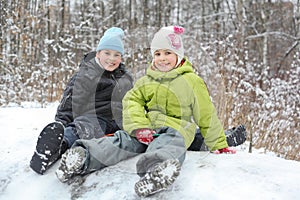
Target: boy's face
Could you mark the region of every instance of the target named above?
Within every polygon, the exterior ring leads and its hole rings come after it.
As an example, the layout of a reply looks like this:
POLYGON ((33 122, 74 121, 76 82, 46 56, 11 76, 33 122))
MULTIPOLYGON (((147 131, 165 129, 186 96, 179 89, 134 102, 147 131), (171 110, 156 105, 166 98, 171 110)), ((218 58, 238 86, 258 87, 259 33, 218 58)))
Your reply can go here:
POLYGON ((166 49, 159 49, 154 52, 154 65, 158 70, 163 72, 167 72, 175 68, 177 63, 177 56, 173 51, 166 49))
POLYGON ((122 56, 120 52, 112 50, 101 50, 96 53, 96 57, 100 63, 103 68, 108 71, 114 71, 120 64, 122 60, 122 56))

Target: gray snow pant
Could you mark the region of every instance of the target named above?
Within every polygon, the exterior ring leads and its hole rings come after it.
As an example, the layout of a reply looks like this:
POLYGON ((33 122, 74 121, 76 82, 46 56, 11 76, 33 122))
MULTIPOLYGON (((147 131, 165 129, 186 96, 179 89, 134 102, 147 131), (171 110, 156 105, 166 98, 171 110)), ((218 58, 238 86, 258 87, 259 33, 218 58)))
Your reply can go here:
POLYGON ((104 138, 86 140, 82 139, 77 140, 72 147, 81 146, 85 148, 88 152, 88 159, 84 167, 84 173, 89 173, 94 171, 99 170, 105 167, 114 165, 121 161, 135 156, 143 153, 136 164, 136 169, 138 175, 142 176, 157 164, 164 161, 168 159, 178 159, 182 165, 185 158, 186 150, 184 140, 179 132, 169 127, 163 127, 154 130, 161 135, 156 138, 148 145, 142 144, 134 137, 129 136, 125 131, 117 131, 114 136, 110 137, 102 137, 104 138))

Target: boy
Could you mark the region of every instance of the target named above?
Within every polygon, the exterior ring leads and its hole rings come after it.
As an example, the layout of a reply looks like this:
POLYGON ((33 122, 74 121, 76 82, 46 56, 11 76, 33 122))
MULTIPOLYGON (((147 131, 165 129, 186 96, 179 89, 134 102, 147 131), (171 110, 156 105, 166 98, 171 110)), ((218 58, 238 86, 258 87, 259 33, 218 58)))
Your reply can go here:
POLYGON ((39 174, 43 174, 54 162, 58 160, 65 151, 72 146, 75 141, 79 139, 84 139, 99 138, 116 131, 122 129, 122 100, 126 92, 132 88, 133 80, 131 76, 127 71, 122 61, 122 57, 124 54, 124 46, 123 41, 124 33, 121 28, 113 27, 105 32, 98 45, 95 52, 91 52, 84 56, 77 73, 75 73, 69 82, 63 94, 63 97, 58 107, 54 122, 47 125, 39 135, 35 151, 30 162, 30 167, 39 174))

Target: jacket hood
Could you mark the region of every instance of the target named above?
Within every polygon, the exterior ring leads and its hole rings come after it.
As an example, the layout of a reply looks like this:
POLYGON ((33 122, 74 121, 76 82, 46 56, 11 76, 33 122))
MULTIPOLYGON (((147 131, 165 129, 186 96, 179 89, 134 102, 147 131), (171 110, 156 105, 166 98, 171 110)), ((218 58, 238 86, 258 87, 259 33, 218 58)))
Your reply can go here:
POLYGON ((171 79, 176 78, 176 77, 185 73, 189 73, 193 72, 192 64, 189 61, 185 56, 185 61, 182 66, 176 68, 170 71, 166 72, 162 72, 157 70, 153 70, 151 65, 148 69, 147 68, 146 74, 154 79, 171 79))
POLYGON ((96 51, 92 51, 94 52, 90 52, 86 54, 85 54, 82 62, 88 62, 95 58, 96 56, 96 51))

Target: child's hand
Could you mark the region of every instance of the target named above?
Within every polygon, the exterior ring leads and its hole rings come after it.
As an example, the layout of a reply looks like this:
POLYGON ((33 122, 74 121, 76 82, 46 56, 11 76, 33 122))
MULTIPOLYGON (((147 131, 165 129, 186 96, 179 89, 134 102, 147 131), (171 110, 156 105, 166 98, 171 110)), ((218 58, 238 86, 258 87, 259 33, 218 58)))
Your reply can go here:
POLYGON ((154 137, 153 135, 157 133, 152 129, 146 128, 140 128, 142 129, 138 129, 134 130, 135 135, 139 142, 149 145, 148 144, 153 141, 154 137))
POLYGON ((224 153, 231 154, 235 154, 236 153, 236 149, 232 147, 227 147, 225 148, 213 151, 213 153, 218 154, 224 153))

